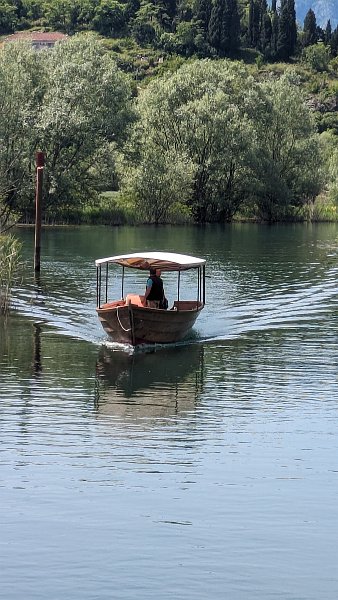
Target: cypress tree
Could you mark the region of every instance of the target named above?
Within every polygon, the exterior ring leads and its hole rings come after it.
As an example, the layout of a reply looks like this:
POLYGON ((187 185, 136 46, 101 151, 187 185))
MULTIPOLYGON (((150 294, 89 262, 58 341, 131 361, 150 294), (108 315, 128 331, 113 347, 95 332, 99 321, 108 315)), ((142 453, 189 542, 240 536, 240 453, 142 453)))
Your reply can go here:
POLYGON ((222 24, 221 35, 221 52, 224 54, 235 52, 239 47, 240 27, 240 21, 238 9, 237 0, 225 0, 224 4, 222 24))
POLYGON ((272 24, 270 14, 266 13, 263 21, 261 35, 261 51, 265 58, 270 58, 272 55, 271 40, 272 42, 272 24))
POLYGON ((240 24, 237 2, 237 0, 215 0, 215 2, 211 12, 208 31, 209 35, 209 41, 212 47, 216 49, 221 56, 236 51, 239 46, 240 24))
POLYGON ((272 0, 271 7, 271 11, 272 13, 276 13, 277 11, 276 4, 277 6, 277 0, 272 0))
POLYGON ((325 43, 328 44, 330 43, 332 33, 332 29, 330 20, 328 20, 325 30, 325 43))
POLYGON ((250 47, 254 48, 256 47, 259 34, 259 14, 258 5, 255 0, 250 0, 249 7, 248 31, 248 42, 250 47))
POLYGON ((296 45, 297 37, 296 20, 294 0, 282 0, 279 21, 279 27, 277 45, 277 52, 279 59, 287 61, 294 52, 296 45))
POLYGON ((177 9, 176 0, 162 0, 163 8, 164 6, 165 11, 169 17, 173 20, 176 14, 177 9))
POLYGON ((196 7, 196 18, 200 23, 201 28, 203 31, 205 40, 207 37, 208 29, 211 13, 212 8, 211 4, 211 0, 197 0, 196 7))
POLYGON ((220 50, 221 30, 221 26, 223 14, 223 8, 224 0, 215 0, 211 12, 208 29, 209 42, 212 47, 219 52, 220 50))
POLYGON ((337 56, 338 54, 338 26, 337 26, 332 33, 330 41, 331 52, 333 56, 337 56))
POLYGON ((267 45, 270 44, 271 38, 271 21, 267 11, 267 0, 261 0, 260 7, 260 11, 259 34, 259 40, 258 47, 264 55, 267 45))
POLYGON ((277 11, 273 11, 271 17, 271 41, 270 45, 271 49, 271 57, 274 61, 277 57, 277 47, 278 43, 279 25, 279 17, 277 11))
POLYGON ((317 33, 317 26, 316 19, 314 11, 310 8, 305 17, 304 24, 304 32, 303 43, 304 47, 316 44, 318 40, 317 33))
POLYGON ((295 0, 287 0, 287 4, 289 17, 290 35, 290 55, 291 55, 295 52, 297 41, 297 32, 296 17, 295 4, 295 0))

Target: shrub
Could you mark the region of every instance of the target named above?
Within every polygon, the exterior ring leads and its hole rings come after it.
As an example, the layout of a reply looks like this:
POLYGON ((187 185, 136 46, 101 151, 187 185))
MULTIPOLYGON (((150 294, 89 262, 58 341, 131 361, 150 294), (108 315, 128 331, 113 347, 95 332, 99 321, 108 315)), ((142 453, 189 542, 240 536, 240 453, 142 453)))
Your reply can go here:
POLYGON ((321 72, 328 71, 329 64, 330 60, 330 49, 322 43, 318 43, 308 47, 303 50, 302 57, 303 61, 311 67, 315 71, 321 72))
POLYGON ((10 235, 1 235, 0 238, 0 314, 5 314, 9 311, 10 305, 11 290, 17 271, 19 264, 19 257, 21 248, 21 244, 17 239, 10 235))

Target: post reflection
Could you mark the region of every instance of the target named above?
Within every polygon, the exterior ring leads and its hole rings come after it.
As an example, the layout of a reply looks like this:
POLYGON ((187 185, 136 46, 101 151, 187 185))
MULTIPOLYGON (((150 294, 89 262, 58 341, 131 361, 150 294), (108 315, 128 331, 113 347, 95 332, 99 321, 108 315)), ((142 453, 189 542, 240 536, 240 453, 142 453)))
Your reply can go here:
POLYGON ((33 323, 34 328, 33 339, 33 345, 34 349, 33 354, 33 371, 35 376, 39 376, 42 371, 41 348, 41 336, 42 328, 40 323, 33 323))
POLYGON ((126 420, 151 419, 171 419, 179 414, 194 411, 203 388, 204 370, 204 347, 200 344, 164 349, 151 353, 138 353, 131 355, 114 351, 106 347, 102 347, 99 354, 96 367, 96 384, 95 405, 98 415, 118 417, 126 420))

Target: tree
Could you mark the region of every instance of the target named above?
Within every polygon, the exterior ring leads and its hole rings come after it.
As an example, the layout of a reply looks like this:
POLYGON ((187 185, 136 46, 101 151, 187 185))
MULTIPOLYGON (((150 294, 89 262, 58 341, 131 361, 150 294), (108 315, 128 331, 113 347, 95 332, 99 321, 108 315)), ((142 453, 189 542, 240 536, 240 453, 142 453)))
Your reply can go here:
POLYGON ((320 136, 321 140, 321 148, 323 149, 323 153, 325 165, 325 170, 323 174, 325 178, 326 188, 328 196, 333 203, 338 207, 338 139, 336 134, 331 131, 327 131, 320 136))
POLYGON ((256 48, 259 37, 259 26, 260 18, 258 4, 257 0, 250 0, 249 4, 248 27, 248 42, 250 47, 256 48))
POLYGON ((223 14, 224 6, 224 0, 215 0, 211 12, 208 28, 208 34, 210 45, 218 51, 222 50, 221 49, 221 26, 223 14))
POLYGON ((124 4, 122 4, 116 0, 102 0, 96 7, 94 16, 92 22, 94 28, 103 35, 112 37, 121 32, 125 24, 124 4))
POLYGON ((211 15, 212 6, 210 0, 197 0, 195 7, 195 17, 197 21, 200 25, 201 31, 202 29, 204 39, 207 40, 208 28, 211 15))
POLYGON ((265 57, 267 58, 271 56, 271 46, 272 28, 271 19, 267 9, 267 4, 266 0, 262 0, 261 3, 260 29, 259 43, 258 47, 265 57))
POLYGON ((139 220, 144 222, 158 224, 168 222, 178 209, 181 213, 188 200, 192 190, 194 166, 188 157, 172 149, 168 149, 159 154, 157 145, 147 144, 140 163, 136 167, 127 169, 124 175, 125 183, 125 192, 131 196, 134 201, 139 220))
POLYGON ((325 43, 328 44, 329 44, 331 39, 332 33, 331 21, 329 20, 328 19, 327 24, 325 30, 325 43))
POLYGON ((330 58, 330 47, 326 46, 321 42, 314 45, 308 47, 303 50, 302 57, 303 61, 309 65, 314 71, 321 72, 327 71, 329 66, 330 58))
POLYGON ((27 203, 31 193, 34 189, 32 179, 34 171, 34 155, 38 142, 35 130, 41 104, 41 98, 44 91, 44 81, 40 74, 40 55, 32 50, 30 44, 22 43, 5 44, 0 53, 0 218, 2 229, 14 218, 19 216, 21 207, 27 203))
POLYGON ((317 26, 315 14, 311 8, 310 8, 305 17, 303 32, 304 30, 303 43, 304 47, 306 47, 317 43, 317 26))
POLYGON ((7 44, 0 54, 0 154, 0 180, 5 188, 4 205, 8 213, 32 211, 34 192, 34 155, 38 148, 46 153, 44 204, 46 210, 57 212, 60 207, 84 203, 94 197, 97 189, 101 186, 100 169, 101 155, 112 156, 122 142, 131 114, 129 105, 130 89, 125 76, 118 70, 115 63, 94 36, 74 36, 67 41, 56 45, 53 50, 37 53, 25 44, 7 44))
POLYGON ((23 13, 22 18, 31 21, 36 21, 42 17, 44 9, 44 5, 38 0, 23 0, 23 13))
POLYGON ((256 184, 252 186, 261 218, 271 221, 280 218, 288 205, 299 206, 313 201, 321 188, 319 140, 318 136, 315 132, 314 120, 310 110, 306 105, 296 80, 286 75, 276 82, 263 82, 262 89, 265 99, 265 109, 261 114, 261 118, 256 121, 257 127, 257 142, 255 174, 256 184))
POLYGON ((282 0, 279 19, 279 28, 277 46, 278 57, 282 60, 288 60, 293 54, 295 50, 297 39, 296 17, 295 12, 294 0, 282 0))
POLYGON ((330 46, 331 52, 333 56, 337 56, 338 54, 338 26, 337 26, 332 33, 330 41, 330 46))
POLYGON ((240 22, 238 10, 237 0, 216 0, 211 12, 209 24, 209 40, 212 47, 222 56, 229 54, 237 50, 239 46, 240 22))
POLYGON ((138 43, 143 44, 153 43, 157 35, 162 29, 160 25, 161 13, 161 7, 156 6, 147 0, 141 0, 140 7, 135 16, 132 27, 132 34, 138 43))
POLYGON ((274 60, 277 58, 278 54, 278 44, 279 22, 279 17, 277 12, 273 11, 271 14, 271 38, 270 45, 271 59, 274 60))
MULTIPOLYGON (((189 196, 186 201, 192 212, 194 219, 199 222, 218 220, 224 221, 230 220, 242 202, 248 190, 252 147, 254 136, 254 122, 260 107, 258 85, 251 79, 243 66, 225 61, 212 62, 206 59, 183 65, 178 72, 151 83, 143 90, 138 102, 140 120, 133 142, 135 165, 143 164, 146 156, 153 155, 161 157, 176 156, 175 162, 182 163, 182 157, 192 165, 193 178, 189 196)), ((165 166, 169 173, 173 166, 165 161, 165 166)))
POLYGON ((237 51, 239 47, 240 31, 240 20, 239 16, 237 0, 225 0, 224 10, 223 13, 221 42, 222 48, 225 54, 231 54, 237 51))
POLYGON ((128 102, 130 91, 126 78, 117 68, 115 63, 92 35, 75 36, 57 46, 45 56, 45 66, 47 77, 47 88, 42 101, 42 115, 38 127, 41 148, 45 148, 48 166, 46 170, 46 203, 53 207, 69 203, 82 202, 92 196, 99 184, 97 163, 102 152, 110 155, 124 138, 125 128, 130 117, 128 102))
POLYGON ((15 30, 15 28, 17 21, 17 15, 16 6, 10 2, 5 0, 0 0, 0 34, 4 34, 11 33, 15 30))

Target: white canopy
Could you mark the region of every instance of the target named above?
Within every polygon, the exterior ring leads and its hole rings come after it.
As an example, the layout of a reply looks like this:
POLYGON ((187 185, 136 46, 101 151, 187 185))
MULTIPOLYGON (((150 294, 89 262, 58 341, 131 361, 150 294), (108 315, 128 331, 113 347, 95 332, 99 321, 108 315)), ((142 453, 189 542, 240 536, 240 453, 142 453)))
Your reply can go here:
POLYGON ((161 252, 144 252, 125 255, 120 255, 96 260, 95 263, 97 267, 104 264, 113 263, 123 266, 143 270, 148 270, 151 268, 159 269, 165 271, 178 271, 185 270, 202 266, 206 261, 203 259, 181 254, 161 252))

